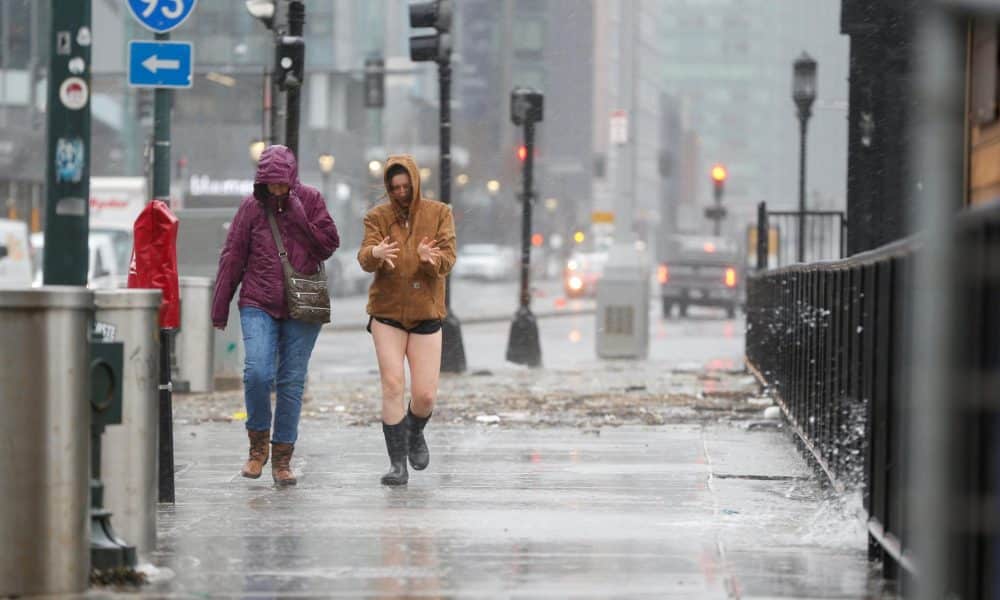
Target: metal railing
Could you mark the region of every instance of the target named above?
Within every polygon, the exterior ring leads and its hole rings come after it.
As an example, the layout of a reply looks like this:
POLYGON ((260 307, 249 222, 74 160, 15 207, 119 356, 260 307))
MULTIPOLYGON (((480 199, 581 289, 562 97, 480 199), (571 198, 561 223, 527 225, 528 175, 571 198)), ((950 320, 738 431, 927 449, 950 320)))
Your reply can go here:
MULTIPOLYGON (((804 446, 837 489, 863 489, 872 558, 882 560, 887 577, 916 573, 909 515, 909 474, 919 470, 912 461, 909 413, 914 409, 911 390, 915 349, 911 343, 922 324, 914 320, 915 266, 923 256, 924 239, 916 236, 842 260, 789 266, 757 273, 748 279, 746 352, 749 369, 771 390, 804 446)), ((948 459, 955 513, 961 516, 961 527, 953 527, 958 553, 952 559, 964 570, 962 598, 994 597, 1000 590, 992 580, 1000 519, 1000 434, 1000 335, 1000 205, 962 213, 953 230, 960 268, 953 280, 962 306, 953 322, 962 344, 950 363, 938 367, 959 376, 952 379, 961 383, 946 397, 938 398, 955 412, 952 448, 948 459)))
POLYGON ((760 203, 758 211, 758 240, 766 240, 777 239, 777 248, 764 248, 761 256, 769 256, 769 267, 781 267, 799 262, 811 262, 835 259, 844 257, 846 249, 846 217, 843 211, 771 211, 767 210, 766 203, 760 203), (767 236, 769 230, 777 231, 777 236, 767 236), (800 247, 800 231, 804 236, 800 247), (803 256, 801 261, 799 257, 800 250, 803 256), (804 222, 800 230, 800 220, 804 222))

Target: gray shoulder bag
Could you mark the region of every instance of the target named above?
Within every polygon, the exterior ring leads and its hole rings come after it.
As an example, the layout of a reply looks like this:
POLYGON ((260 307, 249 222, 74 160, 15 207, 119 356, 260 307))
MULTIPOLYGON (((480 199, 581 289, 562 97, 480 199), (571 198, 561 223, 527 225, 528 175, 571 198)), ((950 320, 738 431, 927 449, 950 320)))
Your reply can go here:
POLYGON ((294 319, 312 323, 324 324, 330 322, 330 301, 325 270, 322 261, 317 273, 310 275, 300 273, 294 269, 290 263, 273 213, 268 209, 267 214, 272 234, 278 249, 284 275, 285 291, 290 317, 294 319))

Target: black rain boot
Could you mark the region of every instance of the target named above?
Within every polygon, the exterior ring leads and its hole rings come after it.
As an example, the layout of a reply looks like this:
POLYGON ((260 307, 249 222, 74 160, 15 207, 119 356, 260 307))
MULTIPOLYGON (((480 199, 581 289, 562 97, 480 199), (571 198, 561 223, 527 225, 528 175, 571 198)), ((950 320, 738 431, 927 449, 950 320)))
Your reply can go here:
POLYGON ((405 485, 408 481, 407 461, 408 447, 407 441, 408 435, 407 419, 404 417, 400 422, 394 425, 382 424, 383 432, 391 465, 389 472, 382 476, 381 481, 382 485, 405 485))
POLYGON ((415 470, 422 470, 426 469, 429 463, 429 450, 423 434, 423 430, 433 413, 425 417, 418 417, 408 408, 406 420, 408 424, 409 432, 409 441, 408 453, 410 465, 415 470))

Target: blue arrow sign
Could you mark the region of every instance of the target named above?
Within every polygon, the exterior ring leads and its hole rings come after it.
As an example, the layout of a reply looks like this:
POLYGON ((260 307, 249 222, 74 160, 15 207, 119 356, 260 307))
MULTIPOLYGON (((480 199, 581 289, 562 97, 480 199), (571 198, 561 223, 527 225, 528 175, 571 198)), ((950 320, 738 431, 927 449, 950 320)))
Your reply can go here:
POLYGON ((129 59, 128 84, 132 87, 177 88, 189 88, 192 84, 193 52, 192 44, 187 42, 153 42, 133 40, 129 42, 129 59))
POLYGON ((165 33, 181 25, 193 11, 197 0, 128 0, 127 4, 132 14, 138 22, 148 29, 157 33, 165 33))

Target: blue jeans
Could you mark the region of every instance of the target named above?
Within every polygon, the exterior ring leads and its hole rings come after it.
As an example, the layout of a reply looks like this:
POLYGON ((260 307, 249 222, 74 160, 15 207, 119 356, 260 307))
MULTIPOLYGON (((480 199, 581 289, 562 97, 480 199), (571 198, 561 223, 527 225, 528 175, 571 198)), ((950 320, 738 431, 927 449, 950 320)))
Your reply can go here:
POLYGON ((322 325, 290 319, 278 320, 258 308, 241 307, 240 315, 245 352, 244 385, 247 416, 246 429, 254 431, 271 431, 271 411, 270 394, 276 383, 277 395, 272 442, 294 444, 296 440, 301 404, 310 356, 322 325))

